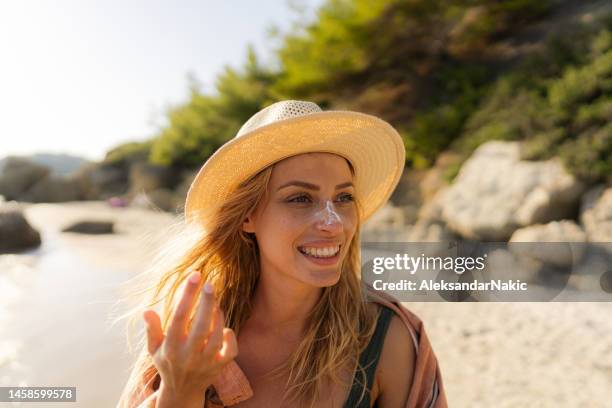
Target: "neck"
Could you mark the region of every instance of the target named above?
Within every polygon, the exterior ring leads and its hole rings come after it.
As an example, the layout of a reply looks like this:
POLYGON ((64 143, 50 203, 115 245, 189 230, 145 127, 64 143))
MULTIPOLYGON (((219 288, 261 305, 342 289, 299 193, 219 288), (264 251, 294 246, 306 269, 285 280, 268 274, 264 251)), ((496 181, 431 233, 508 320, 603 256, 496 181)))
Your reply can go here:
POLYGON ((302 335, 306 325, 308 315, 318 301, 323 289, 308 285, 291 278, 276 274, 272 278, 268 274, 262 273, 253 297, 252 316, 252 321, 259 328, 270 334, 284 334, 293 337, 298 337, 302 335))

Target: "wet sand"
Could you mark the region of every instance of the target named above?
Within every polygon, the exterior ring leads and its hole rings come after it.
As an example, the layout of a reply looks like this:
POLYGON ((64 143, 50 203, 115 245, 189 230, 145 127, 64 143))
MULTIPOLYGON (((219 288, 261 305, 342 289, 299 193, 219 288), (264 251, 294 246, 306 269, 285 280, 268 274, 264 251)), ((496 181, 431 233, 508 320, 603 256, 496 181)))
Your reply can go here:
MULTIPOLYGON (((0 386, 29 385, 54 385, 77 386, 77 403, 54 403, 54 407, 113 407, 126 380, 133 357, 127 353, 124 325, 109 325, 115 303, 121 294, 119 284, 140 272, 164 237, 167 227, 176 220, 168 214, 138 209, 113 209, 100 202, 28 205, 25 216, 43 233, 43 247, 24 255, 0 255, 0 386), (115 220, 117 235, 91 236, 60 233, 62 227, 81 218, 115 220)), ((422 318, 440 362, 450 407, 610 407, 612 385, 612 304, 604 303, 405 303, 422 318)), ((40 407, 51 404, 35 403, 16 405, 0 402, 0 406, 40 407)))

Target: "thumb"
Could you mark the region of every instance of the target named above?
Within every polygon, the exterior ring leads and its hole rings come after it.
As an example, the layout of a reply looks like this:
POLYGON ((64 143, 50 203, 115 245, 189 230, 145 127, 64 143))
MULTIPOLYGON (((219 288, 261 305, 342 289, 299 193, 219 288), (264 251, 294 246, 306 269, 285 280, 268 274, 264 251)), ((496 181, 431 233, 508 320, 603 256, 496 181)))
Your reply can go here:
POLYGON ((218 353, 216 357, 218 362, 224 365, 228 363, 235 358, 238 354, 238 347, 237 340, 235 334, 233 330, 229 328, 223 328, 223 345, 221 349, 218 353))
POLYGON ((161 344, 164 338, 163 332, 161 326, 161 320, 159 316, 155 311, 151 310, 147 310, 142 314, 146 324, 147 340, 147 346, 149 353, 153 356, 161 344))

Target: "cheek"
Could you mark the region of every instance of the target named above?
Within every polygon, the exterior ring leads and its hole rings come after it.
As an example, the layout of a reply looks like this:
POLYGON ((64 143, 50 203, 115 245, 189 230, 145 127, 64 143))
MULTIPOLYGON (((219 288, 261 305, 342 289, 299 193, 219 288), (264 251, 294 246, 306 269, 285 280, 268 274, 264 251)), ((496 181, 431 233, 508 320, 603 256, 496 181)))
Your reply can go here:
POLYGON ((352 211, 342 215, 342 219, 345 233, 352 236, 354 233, 356 229, 357 225, 357 219, 358 217, 355 211, 352 211))
POLYGON ((280 259, 293 256, 292 251, 298 240, 300 235, 299 225, 293 220, 287 217, 278 217, 269 217, 263 226, 260 233, 260 243, 262 250, 266 252, 271 259, 280 259))

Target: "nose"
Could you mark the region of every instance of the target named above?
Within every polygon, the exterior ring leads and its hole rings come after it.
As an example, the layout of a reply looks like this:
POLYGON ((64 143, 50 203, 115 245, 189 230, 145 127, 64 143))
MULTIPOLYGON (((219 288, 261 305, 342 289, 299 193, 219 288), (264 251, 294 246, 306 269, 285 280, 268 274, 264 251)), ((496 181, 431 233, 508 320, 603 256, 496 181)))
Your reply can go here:
POLYGON ((316 217, 316 225, 318 229, 333 232, 337 232, 342 230, 342 220, 340 216, 336 211, 334 207, 332 202, 328 200, 320 211, 317 212, 316 217))

